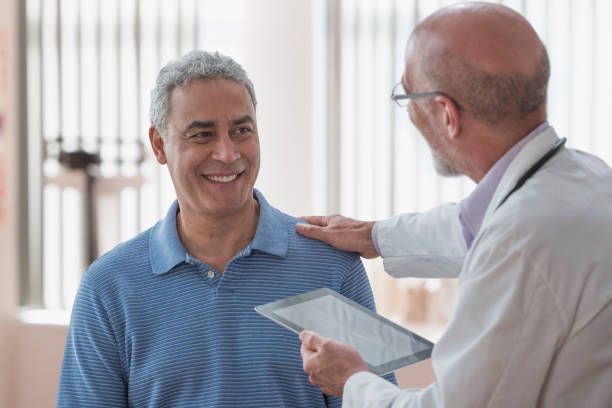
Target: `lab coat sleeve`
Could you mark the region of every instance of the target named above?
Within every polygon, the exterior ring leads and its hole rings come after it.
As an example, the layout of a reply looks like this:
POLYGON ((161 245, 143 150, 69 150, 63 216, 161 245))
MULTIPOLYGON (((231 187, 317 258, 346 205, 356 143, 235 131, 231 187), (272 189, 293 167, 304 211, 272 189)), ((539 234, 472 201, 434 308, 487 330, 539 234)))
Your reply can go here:
POLYGON ((84 280, 75 298, 63 361, 57 403, 57 407, 82 407, 89 406, 124 407, 128 406, 127 393, 127 383, 112 325, 108 316, 108 310, 94 289, 84 280))
POLYGON ((557 347, 570 330, 559 303, 543 275, 543 270, 537 263, 537 254, 529 253, 529 245, 519 245, 516 241, 520 239, 509 234, 497 233, 508 238, 489 241, 488 245, 480 245, 470 257, 461 276, 457 304, 446 331, 434 348, 432 361, 437 381, 424 390, 402 390, 368 373, 358 373, 349 378, 344 388, 344 407, 490 407, 517 407, 536 406, 540 392, 557 347))
POLYGON ((395 277, 453 278, 459 275, 467 249, 460 225, 456 204, 443 204, 427 212, 402 214, 376 223, 376 242, 383 258, 385 272, 395 277))

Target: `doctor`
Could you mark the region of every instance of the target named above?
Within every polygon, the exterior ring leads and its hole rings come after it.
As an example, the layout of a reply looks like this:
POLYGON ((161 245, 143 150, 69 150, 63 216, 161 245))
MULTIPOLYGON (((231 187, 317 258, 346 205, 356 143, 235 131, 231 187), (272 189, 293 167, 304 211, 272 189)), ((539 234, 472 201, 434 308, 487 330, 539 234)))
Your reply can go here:
POLYGON ((312 225, 297 225, 297 232, 369 258, 382 255, 386 271, 395 277, 459 277, 459 295, 447 329, 433 350, 432 362, 437 381, 425 389, 402 390, 370 372, 355 349, 309 332, 301 332, 303 365, 311 381, 327 393, 343 396, 345 407, 578 407, 612 407, 612 171, 600 158, 567 148, 547 121, 546 102, 549 65, 546 49, 527 20, 507 7, 486 3, 468 3, 443 8, 420 22, 407 43, 404 74, 391 99, 405 107, 411 120, 430 145, 437 171, 443 175, 465 174, 478 184, 472 194, 459 204, 443 204, 423 214, 404 214, 374 224, 336 216, 306 218, 312 225))

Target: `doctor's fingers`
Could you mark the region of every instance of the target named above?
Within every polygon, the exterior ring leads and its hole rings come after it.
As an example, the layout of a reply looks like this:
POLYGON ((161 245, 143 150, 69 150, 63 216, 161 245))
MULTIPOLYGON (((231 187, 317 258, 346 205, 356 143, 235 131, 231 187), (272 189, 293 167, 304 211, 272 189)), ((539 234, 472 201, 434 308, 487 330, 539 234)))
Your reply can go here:
MULTIPOLYGON (((321 367, 319 355, 317 352, 310 351, 306 351, 302 353, 303 365, 303 369, 305 373, 309 375, 310 378, 315 379, 317 375, 321 372, 321 367)), ((316 382, 310 381, 314 384, 316 382)))
POLYGON ((297 224, 295 228, 297 233, 304 236, 308 238, 319 240, 331 244, 330 239, 330 233, 328 229, 330 227, 305 224, 297 224))
POLYGON ((297 224, 314 227, 320 227, 327 231, 335 230, 339 232, 350 231, 363 224, 364 221, 354 219, 338 214, 331 214, 333 215, 321 216, 302 216, 301 219, 309 223, 310 224, 297 224))
POLYGON ((317 376, 313 375, 309 375, 309 382, 314 385, 319 387, 323 393, 329 394, 329 392, 330 390, 319 380, 317 376))
POLYGON ((323 226, 304 224, 297 224, 295 228, 297 233, 307 237, 325 242, 338 249, 346 251, 359 253, 362 257, 370 259, 378 257, 379 255, 372 240, 372 231, 375 221, 361 221, 339 215, 331 215, 324 217, 315 217, 314 221, 318 222, 323 226))
POLYGON ((329 216, 301 216, 300 219, 305 221, 310 224, 317 226, 324 227, 328 225, 329 216))
POLYGON ((314 332, 308 330, 304 330, 300 333, 299 338, 301 341, 303 346, 311 350, 319 350, 320 346, 325 343, 326 339, 314 332))
MULTIPOLYGON (((338 249, 351 252, 361 252, 360 249, 361 245, 357 245, 354 243, 355 239, 352 235, 352 231, 341 225, 334 225, 330 224, 325 226, 321 226, 305 224, 297 224, 295 229, 297 233, 308 238, 322 241, 338 249)), ((341 217, 339 216, 329 216, 332 217, 341 217)))
POLYGON ((310 361, 317 352, 314 350, 312 350, 303 345, 301 345, 300 350, 301 358, 302 356, 304 370, 306 370, 306 366, 307 367, 306 363, 310 361))

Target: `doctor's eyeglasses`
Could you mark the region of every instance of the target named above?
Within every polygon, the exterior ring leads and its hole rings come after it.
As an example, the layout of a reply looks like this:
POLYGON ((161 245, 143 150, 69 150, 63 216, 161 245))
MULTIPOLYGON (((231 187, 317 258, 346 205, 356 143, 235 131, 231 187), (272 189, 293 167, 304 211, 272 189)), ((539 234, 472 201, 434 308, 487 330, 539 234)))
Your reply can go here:
POLYGON ((461 111, 463 110, 462 106, 452 97, 444 93, 439 91, 435 91, 415 93, 406 93, 401 81, 395 85, 393 89, 391 94, 391 98, 398 106, 402 107, 406 107, 411 100, 421 98, 430 97, 443 96, 451 100, 457 107, 461 111))

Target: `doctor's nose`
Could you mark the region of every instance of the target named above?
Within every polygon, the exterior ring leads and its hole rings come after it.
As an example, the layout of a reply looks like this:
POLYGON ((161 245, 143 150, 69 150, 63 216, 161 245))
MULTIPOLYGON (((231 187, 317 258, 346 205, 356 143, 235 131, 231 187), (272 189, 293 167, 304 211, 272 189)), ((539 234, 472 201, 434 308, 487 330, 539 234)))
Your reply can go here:
POLYGON ((231 163, 240 158, 240 152, 236 149, 236 145, 229 135, 223 135, 215 141, 214 149, 212 157, 215 160, 225 163, 231 163))

